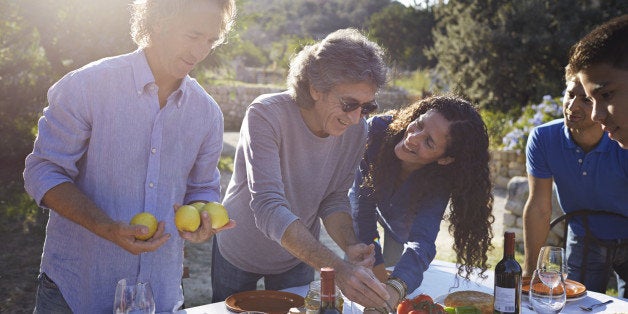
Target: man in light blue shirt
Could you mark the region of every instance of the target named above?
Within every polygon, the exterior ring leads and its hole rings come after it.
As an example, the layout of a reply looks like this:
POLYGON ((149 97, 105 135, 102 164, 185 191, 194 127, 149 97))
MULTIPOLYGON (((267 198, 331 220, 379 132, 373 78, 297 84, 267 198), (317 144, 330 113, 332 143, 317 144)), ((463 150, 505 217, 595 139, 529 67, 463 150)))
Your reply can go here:
POLYGON ((218 105, 188 73, 218 45, 222 42, 232 23, 236 6, 232 0, 182 1, 148 1, 134 3, 131 34, 140 48, 134 53, 102 59, 69 73, 50 88, 48 95, 49 106, 44 109, 33 151, 26 159, 24 175, 26 190, 40 206, 50 209, 41 265, 35 312, 111 313, 117 281, 124 278, 134 281, 149 282, 152 286, 157 312, 171 312, 178 309, 183 302, 181 284, 184 240, 195 242, 207 241, 218 230, 212 229, 209 217, 203 213, 201 227, 195 232, 177 232, 174 222, 174 205, 197 201, 218 201, 220 196, 219 174, 217 164, 222 149, 223 117, 218 105), (159 222, 155 235, 146 241, 137 240, 135 236, 147 234, 147 227, 129 225, 130 218, 141 211, 153 214, 159 222))

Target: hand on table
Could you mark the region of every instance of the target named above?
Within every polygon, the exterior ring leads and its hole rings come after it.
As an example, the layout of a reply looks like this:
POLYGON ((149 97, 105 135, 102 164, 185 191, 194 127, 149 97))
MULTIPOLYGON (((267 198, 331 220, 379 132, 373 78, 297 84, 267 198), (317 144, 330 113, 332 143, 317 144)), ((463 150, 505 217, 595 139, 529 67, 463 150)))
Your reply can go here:
POLYGON ((386 307, 386 302, 390 297, 385 284, 376 279, 371 270, 365 267, 345 262, 341 269, 336 271, 336 281, 343 294, 349 299, 366 307, 386 307))

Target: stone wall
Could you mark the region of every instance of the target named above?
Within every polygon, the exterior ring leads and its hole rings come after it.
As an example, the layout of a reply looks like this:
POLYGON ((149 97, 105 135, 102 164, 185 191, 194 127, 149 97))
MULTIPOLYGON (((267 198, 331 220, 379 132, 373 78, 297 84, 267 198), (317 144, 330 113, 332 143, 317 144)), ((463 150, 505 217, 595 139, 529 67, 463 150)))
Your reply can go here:
MULTIPOLYGON (((528 180, 525 165, 525 154, 514 151, 492 151, 491 170, 492 177, 496 188, 503 188, 507 189, 507 199, 504 210, 503 225, 505 231, 510 231, 515 233, 517 246, 523 248, 523 210, 529 194, 528 180)), ((562 241, 564 227, 560 225, 552 229, 548 235, 547 244, 557 245, 562 241)), ((555 191, 553 191, 552 204, 552 214, 551 219, 558 217, 564 213, 558 203, 555 191)))
POLYGON ((516 151, 493 150, 491 153, 491 159, 490 168, 494 185, 495 187, 504 189, 507 188, 510 179, 517 176, 526 176, 525 161, 525 155, 516 151))
MULTIPOLYGON (((507 188, 508 194, 503 219, 504 231, 511 231, 515 233, 517 245, 521 247, 523 243, 523 210, 529 194, 528 178, 523 176, 515 176, 509 180, 507 188)), ((549 231, 546 243, 549 245, 558 245, 562 240, 564 229, 564 225, 560 224, 549 231)), ((552 205, 552 214, 550 221, 562 215, 563 212, 557 200, 555 190, 553 190, 552 205)))
MULTIPOLYGON (((233 86, 204 86, 207 91, 216 101, 220 106, 223 112, 225 125, 225 131, 239 131, 247 107, 256 97, 263 94, 280 92, 286 89, 281 87, 272 87, 260 85, 251 86, 247 85, 235 85, 233 86)), ((380 111, 383 111, 395 108, 408 104, 411 100, 405 91, 397 90, 383 90, 377 94, 376 99, 381 108, 380 111)))

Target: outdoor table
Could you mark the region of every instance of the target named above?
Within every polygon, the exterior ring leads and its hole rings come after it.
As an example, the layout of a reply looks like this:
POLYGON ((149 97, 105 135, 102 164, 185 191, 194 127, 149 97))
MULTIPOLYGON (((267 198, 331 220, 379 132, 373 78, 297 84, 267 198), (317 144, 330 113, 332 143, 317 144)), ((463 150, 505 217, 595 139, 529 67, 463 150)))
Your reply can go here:
MULTIPOLYGON (((491 270, 487 270, 485 279, 479 278, 478 274, 474 273, 468 281, 461 277, 456 277, 457 269, 455 263, 434 260, 428 269, 424 274, 424 279, 420 287, 410 294, 409 298, 422 293, 430 295, 433 299, 438 299, 443 297, 449 293, 462 290, 473 290, 480 291, 492 294, 494 278, 494 272, 491 270)), ((595 303, 602 302, 612 299, 613 303, 594 309, 593 313, 597 312, 612 313, 628 313, 628 299, 613 297, 598 292, 587 291, 586 297, 568 302, 560 313, 589 313, 580 309, 578 305, 583 305, 588 306, 595 303)), ((228 314, 232 313, 226 307, 223 301, 181 310, 176 313, 181 314, 188 313, 191 314, 228 314)), ((361 313, 362 306, 355 304, 345 299, 343 310, 344 313, 361 313)), ((308 290, 308 285, 295 287, 282 290, 304 296, 305 296, 308 290)), ((522 307, 522 313, 535 313, 529 307, 527 296, 523 296, 522 307)))

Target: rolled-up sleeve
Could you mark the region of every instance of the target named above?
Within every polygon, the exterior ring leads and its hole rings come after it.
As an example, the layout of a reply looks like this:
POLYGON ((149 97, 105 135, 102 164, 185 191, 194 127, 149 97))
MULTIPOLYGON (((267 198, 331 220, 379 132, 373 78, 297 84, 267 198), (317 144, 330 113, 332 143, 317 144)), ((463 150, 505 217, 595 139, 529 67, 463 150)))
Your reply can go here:
POLYGON ((78 174, 77 162, 81 159, 87 148, 91 132, 91 119, 89 109, 82 94, 82 88, 76 84, 77 80, 71 73, 50 88, 48 95, 49 105, 44 109, 43 114, 38 123, 38 134, 34 144, 33 152, 27 156, 25 163, 24 178, 26 192, 40 205, 43 197, 48 190, 64 182, 73 182, 78 174))

